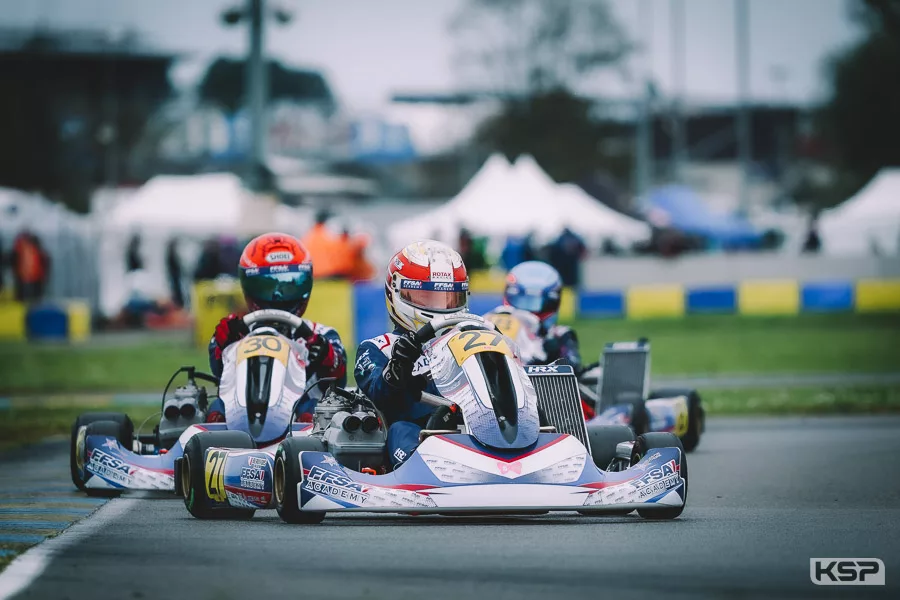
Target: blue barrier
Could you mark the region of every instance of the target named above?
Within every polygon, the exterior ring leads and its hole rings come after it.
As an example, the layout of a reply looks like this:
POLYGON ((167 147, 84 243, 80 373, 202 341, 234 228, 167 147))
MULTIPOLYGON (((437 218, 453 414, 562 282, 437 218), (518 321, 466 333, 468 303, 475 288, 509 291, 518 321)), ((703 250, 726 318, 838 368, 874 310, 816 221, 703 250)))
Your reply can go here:
POLYGON ((353 290, 353 304, 355 308, 355 321, 354 326, 356 337, 355 343, 381 335, 391 328, 385 303, 384 290, 384 285, 356 284, 353 290))
POLYGON ((609 292, 583 292, 579 295, 578 302, 578 315, 592 317, 609 317, 611 318, 624 316, 624 294, 621 292, 611 291, 609 292))
POLYGON ((709 288, 688 289, 686 292, 687 297, 686 302, 686 309, 688 313, 732 313, 736 311, 737 301, 735 287, 711 287, 709 288))
POLYGON ((68 315, 65 308, 50 304, 31 306, 26 313, 25 320, 27 335, 29 339, 66 340, 68 335, 68 315))
POLYGON ((828 312, 851 311, 854 306, 854 285, 850 282, 816 282, 803 284, 801 290, 801 310, 811 312, 828 312))

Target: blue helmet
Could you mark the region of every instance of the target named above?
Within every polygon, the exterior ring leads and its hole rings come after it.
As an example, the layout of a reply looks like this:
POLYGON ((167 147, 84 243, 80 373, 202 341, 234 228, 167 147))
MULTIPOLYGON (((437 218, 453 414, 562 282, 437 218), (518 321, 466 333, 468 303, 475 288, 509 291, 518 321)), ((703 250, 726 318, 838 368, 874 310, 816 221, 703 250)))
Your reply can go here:
POLYGON ((561 278, 558 272, 548 264, 538 261, 527 261, 515 266, 507 275, 504 297, 504 304, 533 313, 539 318, 545 327, 555 324, 559 309, 562 286, 561 278))

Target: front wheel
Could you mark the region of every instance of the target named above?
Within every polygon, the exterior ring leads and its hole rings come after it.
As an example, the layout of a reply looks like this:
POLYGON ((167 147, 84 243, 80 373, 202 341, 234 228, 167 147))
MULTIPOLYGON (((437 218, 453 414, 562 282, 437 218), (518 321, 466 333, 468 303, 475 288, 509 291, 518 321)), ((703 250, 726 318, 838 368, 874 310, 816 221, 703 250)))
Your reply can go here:
POLYGON ((299 453, 303 451, 311 451, 324 452, 326 448, 320 439, 309 437, 287 437, 279 446, 276 452, 274 467, 273 484, 276 509, 281 519, 289 524, 318 524, 326 517, 324 512, 301 511, 299 506, 298 487, 302 480, 302 465, 300 461, 299 453))
POLYGON ((680 468, 680 475, 684 482, 684 501, 681 506, 662 509, 639 509, 638 514, 645 519, 654 520, 669 520, 674 519, 681 515, 686 505, 688 494, 688 465, 685 451, 678 437, 670 433, 655 432, 641 435, 637 437, 632 450, 631 465, 635 465, 652 450, 656 449, 677 447, 681 453, 680 468))
MULTIPOLYGON (((86 429, 88 425, 102 422, 107 423, 99 429, 95 429, 91 434, 106 434, 116 438, 123 448, 131 451, 133 444, 133 425, 129 417, 124 413, 101 412, 92 412, 80 415, 75 421, 71 429, 70 446, 70 471, 72 482, 79 490, 84 491, 90 495, 98 494, 99 490, 92 490, 86 489, 82 475, 84 466, 84 441, 87 433, 86 429)), ((108 489, 103 492, 109 494, 108 489)))
MULTIPOLYGON (((192 436, 185 446, 180 471, 181 485, 184 495, 185 506, 192 516, 199 519, 250 519, 256 511, 229 507, 221 507, 222 497, 217 501, 210 497, 211 482, 215 474, 206 472, 206 464, 208 452, 211 448, 232 449, 255 449, 255 443, 247 433, 239 431, 207 431, 192 436)), ((217 466, 224 470, 225 461, 221 460, 217 466)), ((224 482, 224 472, 218 480, 224 482)), ((223 494, 225 490, 215 490, 223 494)))

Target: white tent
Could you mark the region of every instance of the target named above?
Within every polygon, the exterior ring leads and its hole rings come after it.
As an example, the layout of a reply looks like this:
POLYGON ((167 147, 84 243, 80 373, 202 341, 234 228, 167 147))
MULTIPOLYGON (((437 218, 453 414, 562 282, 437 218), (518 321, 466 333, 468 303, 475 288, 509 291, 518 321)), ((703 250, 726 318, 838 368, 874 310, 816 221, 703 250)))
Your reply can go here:
MULTIPOLYGON (((167 243, 176 236, 179 241, 179 256, 185 280, 190 278, 203 238, 215 236, 246 237, 278 228, 279 223, 286 229, 294 229, 310 219, 292 213, 291 209, 279 206, 275 199, 256 196, 243 187, 239 178, 232 174, 204 174, 192 176, 159 176, 150 180, 130 197, 117 204, 107 215, 100 215, 103 231, 99 254, 100 276, 100 309, 108 316, 116 315, 130 294, 125 262, 126 247, 132 235, 141 235, 140 251, 144 264, 143 280, 156 298, 164 298, 170 295, 165 256, 167 243)), ((302 236, 302 230, 286 232, 302 236)))
POLYGON ((596 247, 607 237, 625 245, 646 238, 651 233, 647 225, 609 209, 575 186, 556 184, 539 166, 531 156, 520 157, 512 167, 501 155, 493 155, 455 198, 433 210, 398 223, 388 232, 393 246, 400 247, 417 238, 428 237, 452 243, 461 227, 465 227, 475 235, 487 236, 499 240, 511 235, 533 234, 538 242, 548 243, 567 227, 584 237, 589 244, 596 247))
POLYGON ((820 233, 823 243, 823 249, 827 254, 838 255, 862 255, 876 253, 883 255, 897 255, 900 251, 900 168, 884 168, 865 186, 852 197, 835 208, 824 212, 820 220, 820 233))

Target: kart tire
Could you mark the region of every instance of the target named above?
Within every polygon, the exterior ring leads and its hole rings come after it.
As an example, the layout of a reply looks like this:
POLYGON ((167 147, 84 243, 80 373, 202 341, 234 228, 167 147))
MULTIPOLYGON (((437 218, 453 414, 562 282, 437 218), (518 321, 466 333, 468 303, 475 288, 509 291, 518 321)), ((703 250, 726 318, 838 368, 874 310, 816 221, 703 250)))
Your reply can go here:
POLYGON ((255 449, 256 445, 251 437, 244 431, 209 431, 194 434, 185 445, 180 472, 185 508, 197 519, 221 519, 240 520, 252 518, 256 511, 231 507, 217 507, 208 494, 205 467, 207 452, 210 448, 243 449, 255 449))
POLYGON ((695 450, 700 440, 701 434, 705 428, 705 412, 702 406, 700 395, 696 390, 691 389, 663 388, 665 389, 652 390, 650 394, 650 399, 657 398, 666 398, 678 396, 685 396, 688 400, 688 430, 681 439, 685 452, 691 452, 695 450))
POLYGON ((115 432, 108 434, 114 436, 124 448, 131 450, 133 446, 133 424, 128 416, 124 413, 102 412, 92 412, 83 414, 76 418, 71 430, 70 443, 70 472, 72 481, 76 488, 82 491, 87 491, 83 481, 79 474, 77 465, 76 448, 79 430, 83 426, 102 421, 115 423, 116 427, 115 432))
POLYGON ((605 472, 616 455, 617 443, 635 440, 635 435, 630 427, 622 425, 588 425, 587 430, 591 453, 595 466, 605 472))
POLYGON ((632 466, 654 449, 677 447, 681 452, 680 474, 685 483, 684 502, 682 506, 663 509, 638 509, 638 514, 643 518, 650 520, 669 520, 674 519, 681 515, 686 505, 688 494, 688 467, 686 454, 679 438, 673 434, 662 432, 652 432, 638 436, 633 447, 631 461, 632 466))
POLYGON ((303 469, 299 457, 300 451, 310 451, 325 452, 326 448, 320 439, 309 437, 288 437, 280 443, 276 452, 273 477, 273 492, 277 512, 283 521, 290 524, 317 524, 322 522, 325 516, 325 512, 317 512, 301 511, 299 507, 299 499, 297 495, 297 485, 301 482, 303 469))
POLYGON ((636 436, 649 432, 649 415, 643 400, 639 400, 632 403, 632 414, 631 427, 636 436))

